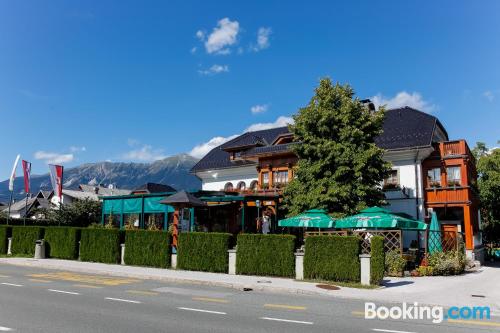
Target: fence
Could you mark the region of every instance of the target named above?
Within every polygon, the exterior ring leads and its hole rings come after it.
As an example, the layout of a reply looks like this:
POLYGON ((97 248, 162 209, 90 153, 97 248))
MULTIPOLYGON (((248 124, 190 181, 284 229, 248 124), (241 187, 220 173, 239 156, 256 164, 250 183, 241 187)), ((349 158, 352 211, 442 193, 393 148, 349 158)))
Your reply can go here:
POLYGON ((455 251, 459 250, 459 245, 462 240, 463 242, 463 234, 459 232, 455 231, 429 231, 428 236, 428 249, 432 248, 435 249, 440 249, 444 252, 455 251))
POLYGON ((353 231, 353 234, 359 236, 361 239, 361 254, 371 254, 371 237, 376 236, 380 236, 384 238, 384 248, 385 252, 396 250, 402 253, 403 251, 402 233, 401 230, 372 230, 368 231, 353 231))
POLYGON ((306 232, 305 235, 306 238, 312 236, 324 236, 328 235, 333 236, 333 235, 338 236, 347 236, 349 232, 345 231, 316 231, 314 232, 306 232))

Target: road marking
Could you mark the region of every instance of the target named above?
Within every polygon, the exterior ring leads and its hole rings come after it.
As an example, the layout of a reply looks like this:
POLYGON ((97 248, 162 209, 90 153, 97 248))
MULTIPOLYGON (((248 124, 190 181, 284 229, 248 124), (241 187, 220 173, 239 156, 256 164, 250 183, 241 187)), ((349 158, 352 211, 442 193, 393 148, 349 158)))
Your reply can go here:
POLYGON ((10 283, 0 283, 3 285, 18 287, 22 287, 23 285, 16 284, 10 283))
POLYGON ((13 331, 13 329, 11 328, 0 326, 0 331, 13 331))
POLYGON ((0 274, 0 278, 7 278, 11 276, 9 276, 0 274))
POLYGON ((371 329, 374 331, 380 332, 397 333, 415 333, 417 332, 401 331, 395 330, 379 329, 371 329))
POLYGON ((199 297, 193 297, 192 300, 199 301, 211 302, 220 303, 229 303, 229 301, 224 299, 219 298, 215 298, 199 297))
POLYGON ((313 325, 313 322, 303 321, 292 320, 286 319, 277 318, 269 317, 261 317, 260 319, 273 321, 286 322, 291 323, 304 324, 309 325, 313 325))
POLYGON ((351 314, 357 316, 365 316, 365 312, 363 311, 352 311, 351 314))
POLYGON ((52 289, 48 289, 48 291, 53 292, 66 294, 75 295, 80 295, 80 293, 76 292, 65 291, 61 290, 52 289))
POLYGON ((29 281, 36 282, 48 283, 53 282, 49 280, 37 279, 29 279, 29 281))
POLYGON ((132 300, 131 300, 116 298, 107 297, 104 299, 114 301, 124 302, 129 303, 140 304, 143 302, 132 300))
POLYGON ((56 280, 61 280, 75 282, 79 283, 99 285, 110 286, 117 286, 119 285, 136 283, 141 281, 137 279, 125 278, 118 278, 106 276, 93 275, 87 274, 78 274, 71 272, 57 272, 53 273, 49 273, 31 274, 27 275, 28 277, 37 278, 56 280))
POLYGON ((218 314, 225 315, 228 313, 224 312, 214 311, 200 309, 190 308, 182 307, 178 307, 178 309, 182 310, 198 312, 208 313, 213 314, 218 314))
POLYGON ((75 284, 72 286, 76 287, 85 288, 97 289, 101 289, 104 287, 91 285, 83 284, 75 284))
POLYGON ((278 308, 292 310, 306 310, 307 308, 308 307, 301 306, 297 306, 281 304, 264 304, 264 307, 271 308, 278 308))
POLYGON ((448 319, 447 322, 459 324, 487 326, 498 327, 500 327, 500 323, 499 322, 485 321, 465 320, 460 320, 448 319))
POLYGON ((150 291, 133 290, 128 290, 125 292, 133 294, 146 295, 152 296, 159 295, 159 293, 150 291))

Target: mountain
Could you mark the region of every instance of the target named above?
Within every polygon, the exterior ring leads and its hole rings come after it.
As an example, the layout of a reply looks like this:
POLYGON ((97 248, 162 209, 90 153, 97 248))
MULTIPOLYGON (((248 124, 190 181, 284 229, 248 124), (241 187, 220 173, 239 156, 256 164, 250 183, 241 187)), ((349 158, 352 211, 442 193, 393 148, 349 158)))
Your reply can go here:
MULTIPOLYGON (((178 190, 183 189, 201 189, 201 183, 199 179, 188 172, 199 160, 187 154, 182 154, 149 163, 100 162, 84 164, 76 167, 70 168, 64 170, 64 188, 71 189, 77 189, 79 184, 87 184, 92 185, 101 184, 105 185, 112 184, 118 188, 131 190, 145 183, 149 182, 166 184, 172 186, 178 190)), ((42 175, 32 175, 31 180, 32 192, 36 193, 39 189, 51 190, 49 173, 42 175)), ((23 177, 16 177, 14 184, 14 197, 17 199, 24 198, 24 187, 23 177)), ((8 180, 0 182, 0 202, 8 202, 10 194, 8 190, 8 180)))

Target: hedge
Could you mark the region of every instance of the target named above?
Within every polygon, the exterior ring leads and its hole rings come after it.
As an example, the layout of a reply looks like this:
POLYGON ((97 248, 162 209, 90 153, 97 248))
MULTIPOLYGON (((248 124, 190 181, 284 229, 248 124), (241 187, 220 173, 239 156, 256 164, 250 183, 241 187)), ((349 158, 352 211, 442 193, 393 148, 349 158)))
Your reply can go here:
POLYGON ((78 259, 78 243, 80 236, 81 229, 77 228, 67 227, 45 227, 45 233, 44 237, 47 257, 50 257, 64 259, 78 259))
MULTIPOLYGON (((30 226, 57 226, 57 222, 53 220, 45 219, 38 219, 26 218, 26 220, 23 218, 9 218, 8 223, 9 226, 25 226, 23 225, 30 226)), ((0 217, 0 225, 7 225, 7 218, 5 217, 0 217)))
POLYGON ((384 238, 381 236, 374 236, 370 239, 371 243, 371 265, 370 269, 371 275, 371 284, 378 285, 382 282, 384 276, 385 268, 385 259, 384 242, 384 238))
POLYGON ((120 230, 116 229, 93 229, 90 228, 86 229, 82 229, 81 233, 80 256, 81 261, 87 261, 107 263, 119 263, 120 259, 120 230))
POLYGON ((226 233, 185 232, 179 234, 178 243, 177 267, 181 269, 201 271, 218 272, 228 273, 228 251, 230 239, 233 235, 226 233))
POLYGON ((43 234, 44 230, 42 227, 34 226, 16 226, 12 228, 12 255, 28 255, 33 256, 35 251, 35 241, 43 238, 43 234))
POLYGON ((8 239, 8 234, 10 230, 10 227, 4 226, 0 226, 0 254, 5 254, 7 253, 8 239))
POLYGON ((304 277, 307 279, 312 279, 327 280, 343 282, 360 282, 360 263, 359 259, 360 249, 360 240, 354 236, 309 236, 305 242, 304 269, 304 277))
POLYGON ((164 231, 131 230, 127 230, 125 236, 125 256, 124 260, 127 265, 132 265, 158 267, 165 268, 170 266, 170 254, 171 238, 170 234, 164 231))
POLYGON ((251 234, 240 234, 237 238, 236 274, 257 275, 291 277, 295 276, 295 258, 294 254, 295 244, 295 236, 291 235, 273 235, 251 234))

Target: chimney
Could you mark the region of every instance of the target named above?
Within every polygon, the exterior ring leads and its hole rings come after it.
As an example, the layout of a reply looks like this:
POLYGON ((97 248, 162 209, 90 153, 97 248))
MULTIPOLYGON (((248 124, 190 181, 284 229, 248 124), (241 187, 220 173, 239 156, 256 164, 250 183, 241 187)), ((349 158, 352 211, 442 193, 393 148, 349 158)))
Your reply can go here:
POLYGON ((369 99, 364 99, 360 101, 368 110, 372 113, 376 112, 376 110, 375 106, 371 100, 369 99))

